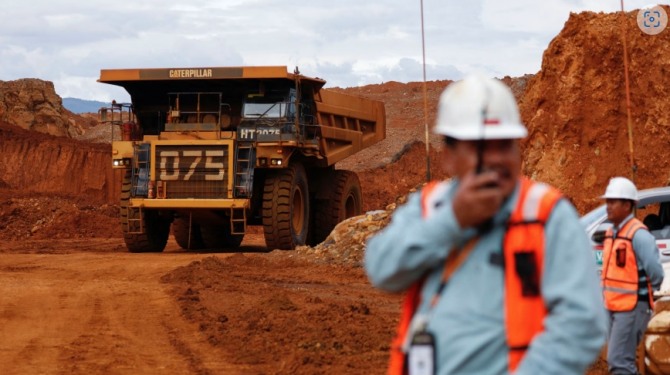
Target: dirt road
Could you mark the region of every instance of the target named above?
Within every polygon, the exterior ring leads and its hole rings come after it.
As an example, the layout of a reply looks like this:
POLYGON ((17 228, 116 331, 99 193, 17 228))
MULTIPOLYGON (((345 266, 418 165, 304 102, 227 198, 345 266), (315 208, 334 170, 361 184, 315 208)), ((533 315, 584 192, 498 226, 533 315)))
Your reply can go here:
POLYGON ((144 374, 167 373, 175 374, 236 373, 239 369, 222 362, 221 357, 203 338, 198 336, 192 324, 179 318, 179 306, 167 292, 167 286, 160 282, 160 277, 176 267, 187 264, 203 255, 185 253, 163 254, 131 254, 123 252, 100 252, 107 250, 116 250, 121 241, 87 241, 62 241, 56 244, 46 242, 30 243, 26 250, 33 253, 15 253, 22 244, 4 244, 3 250, 14 246, 14 251, 0 256, 0 374, 144 374))
POLYGON ((0 247, 0 374, 286 374, 383 373, 388 342, 397 310, 397 297, 379 294, 367 285, 361 271, 326 265, 309 265, 286 252, 263 253, 264 249, 252 239, 244 242, 244 254, 216 254, 183 252, 172 240, 163 254, 131 254, 126 251, 121 239, 50 240, 5 242, 0 247), (374 301, 386 301, 382 310, 374 301))

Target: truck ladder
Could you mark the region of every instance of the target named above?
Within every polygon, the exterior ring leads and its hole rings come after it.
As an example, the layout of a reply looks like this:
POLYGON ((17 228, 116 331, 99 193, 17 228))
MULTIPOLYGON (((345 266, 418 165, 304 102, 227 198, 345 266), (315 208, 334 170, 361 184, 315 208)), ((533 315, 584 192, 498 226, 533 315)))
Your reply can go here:
MULTIPOLYGON (((150 152, 151 148, 148 144, 145 145, 135 145, 135 156, 133 159, 130 196, 133 197, 140 195, 145 197, 148 193, 149 171, 150 152)), ((131 234, 141 234, 145 233, 142 207, 127 207, 126 233, 131 234)))
POLYGON ((133 197, 138 196, 146 196, 148 192, 150 158, 151 147, 147 143, 146 145, 140 145, 135 147, 135 157, 133 157, 131 195, 133 197))
POLYGON ((250 187, 252 186, 253 174, 253 164, 255 160, 253 156, 254 152, 252 145, 248 144, 240 144, 237 149, 235 172, 234 188, 233 197, 250 197, 251 195, 250 187))

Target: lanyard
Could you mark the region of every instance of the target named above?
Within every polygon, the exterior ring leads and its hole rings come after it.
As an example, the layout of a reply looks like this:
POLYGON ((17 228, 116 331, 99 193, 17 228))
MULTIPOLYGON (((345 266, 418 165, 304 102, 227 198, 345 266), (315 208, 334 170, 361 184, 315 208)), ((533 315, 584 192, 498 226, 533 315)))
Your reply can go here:
POLYGON ((452 275, 465 260, 474 248, 478 240, 478 237, 472 237, 461 249, 455 248, 450 252, 445 261, 445 266, 440 283, 436 292, 432 298, 426 314, 421 314, 414 317, 410 325, 409 332, 406 336, 402 348, 406 354, 410 348, 413 337, 418 333, 425 332, 428 321, 434 307, 437 303, 448 281, 452 275))
POLYGON ((445 261, 445 265, 441 280, 441 281, 436 292, 431 299, 430 308, 432 309, 437 303, 448 281, 454 273, 462 264, 474 248, 479 238, 475 236, 469 240, 461 249, 454 248, 447 257, 445 261))

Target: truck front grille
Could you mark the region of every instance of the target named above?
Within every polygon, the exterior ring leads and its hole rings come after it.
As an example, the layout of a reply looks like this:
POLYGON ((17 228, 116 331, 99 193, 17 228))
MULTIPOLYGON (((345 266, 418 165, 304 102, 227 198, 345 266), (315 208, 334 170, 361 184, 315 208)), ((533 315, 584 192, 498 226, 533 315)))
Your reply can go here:
POLYGON ((156 145, 156 180, 163 182, 165 189, 163 197, 168 199, 189 198, 214 199, 230 198, 230 192, 228 188, 230 151, 227 145, 206 146, 156 145))

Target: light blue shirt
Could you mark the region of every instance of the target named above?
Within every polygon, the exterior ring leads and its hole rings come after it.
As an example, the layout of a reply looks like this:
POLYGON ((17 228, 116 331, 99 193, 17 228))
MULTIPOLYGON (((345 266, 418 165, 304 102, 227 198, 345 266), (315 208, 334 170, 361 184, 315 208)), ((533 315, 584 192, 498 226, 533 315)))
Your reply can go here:
MULTIPOLYGON (((545 227, 545 255, 541 286, 542 296, 548 309, 543 332, 534 338, 515 374, 548 375, 583 374, 598 355, 605 341, 608 323, 602 300, 600 284, 592 249, 574 207, 566 200, 561 200, 555 207, 545 227)), ((502 257, 502 245, 506 221, 516 204, 518 196, 518 184, 515 192, 494 217, 493 229, 481 237, 467 259, 451 277, 436 306, 432 309, 427 329, 435 335, 438 374, 507 374, 509 351, 506 342, 503 299, 504 287, 502 265, 491 261, 492 257, 502 257)), ((422 291, 422 302, 417 315, 426 314, 428 305, 439 285, 446 257, 452 247, 459 247, 476 234, 474 229, 461 229, 455 218, 451 202, 457 182, 453 182, 440 200, 440 204, 429 218, 423 219, 419 192, 412 194, 406 204, 396 210, 389 225, 369 240, 365 255, 365 267, 372 285, 393 292, 403 291, 425 274, 427 275, 422 291)))

